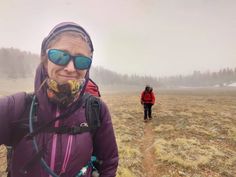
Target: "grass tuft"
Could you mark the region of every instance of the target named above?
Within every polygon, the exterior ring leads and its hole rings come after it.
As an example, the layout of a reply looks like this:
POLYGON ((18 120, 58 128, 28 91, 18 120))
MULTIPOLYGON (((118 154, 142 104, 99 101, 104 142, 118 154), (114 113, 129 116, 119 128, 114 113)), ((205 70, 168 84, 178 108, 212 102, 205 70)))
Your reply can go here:
POLYGON ((215 148, 215 147, 207 145, 202 145, 198 140, 194 139, 177 138, 173 141, 167 141, 163 139, 160 139, 155 142, 155 149, 156 157, 162 161, 166 161, 170 163, 176 163, 184 167, 189 167, 195 169, 200 165, 204 165, 210 162, 213 158, 213 156, 223 156, 224 154, 220 151, 215 148))

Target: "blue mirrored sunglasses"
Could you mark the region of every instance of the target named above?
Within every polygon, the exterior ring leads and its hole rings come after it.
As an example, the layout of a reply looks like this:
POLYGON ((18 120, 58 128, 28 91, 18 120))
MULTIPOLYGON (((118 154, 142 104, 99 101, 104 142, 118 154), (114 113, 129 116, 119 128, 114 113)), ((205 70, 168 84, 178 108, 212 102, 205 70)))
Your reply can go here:
POLYGON ((47 51, 48 59, 55 64, 62 66, 66 66, 72 58, 74 65, 74 67, 77 69, 82 70, 89 69, 91 65, 92 61, 91 58, 81 55, 73 56, 69 54, 69 53, 62 50, 54 49, 50 49, 47 51))

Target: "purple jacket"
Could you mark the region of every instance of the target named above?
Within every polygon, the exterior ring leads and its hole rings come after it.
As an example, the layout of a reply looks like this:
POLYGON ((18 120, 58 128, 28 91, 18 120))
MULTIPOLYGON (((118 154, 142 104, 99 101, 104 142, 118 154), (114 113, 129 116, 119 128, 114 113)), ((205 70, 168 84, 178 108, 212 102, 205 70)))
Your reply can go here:
MULTIPOLYGON (((74 177, 86 164, 87 166, 93 152, 102 162, 99 169, 100 177, 115 177, 118 164, 118 152, 109 110, 104 102, 102 102, 101 117, 101 127, 98 128, 95 133, 87 132, 75 135, 63 134, 58 134, 43 132, 36 136, 37 142, 39 147, 43 147, 44 151, 43 157, 47 164, 52 168, 54 172, 62 177, 74 177)), ((36 161, 35 165, 33 165, 31 170, 26 174, 19 173, 20 171, 26 163, 30 161, 35 154, 32 143, 32 140, 28 140, 24 137, 17 145, 13 145, 13 140, 23 132, 15 132, 20 130, 14 127, 13 124, 21 117, 25 107, 24 93, 17 93, 17 94, 1 98, 0 101, 0 144, 3 144, 13 146, 14 152, 10 169, 11 173, 11 177, 49 177, 49 174, 44 170, 40 164, 40 161, 36 161)), ((39 104, 37 113, 38 119, 45 121, 55 118, 56 114, 60 114, 60 110, 57 110, 56 106, 50 103, 47 98, 44 85, 36 94, 39 104)), ((66 119, 57 121, 54 126, 60 126, 64 125, 69 126, 77 125, 86 122, 85 111, 85 107, 82 106, 66 119)), ((35 89, 37 91, 45 77, 42 65, 40 65, 37 70, 35 81, 35 89)), ((90 177, 91 169, 89 169, 84 177, 90 177)))

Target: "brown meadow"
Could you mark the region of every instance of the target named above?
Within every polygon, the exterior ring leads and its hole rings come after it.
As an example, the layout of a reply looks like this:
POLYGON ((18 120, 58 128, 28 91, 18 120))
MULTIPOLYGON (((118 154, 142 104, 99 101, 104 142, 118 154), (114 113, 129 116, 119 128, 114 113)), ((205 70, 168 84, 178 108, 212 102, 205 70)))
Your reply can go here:
MULTIPOLYGON (((217 177, 233 177, 236 173, 236 89, 200 89, 198 90, 190 89, 180 90, 162 90, 158 91, 154 90, 156 94, 156 103, 153 107, 153 119, 147 123, 143 122, 143 109, 140 103, 140 92, 125 92, 109 93, 102 90, 102 98, 107 104, 110 110, 117 139, 120 159, 117 177, 176 177, 181 176, 204 177, 212 176, 217 177)), ((0 152, 0 176, 5 176, 6 160, 5 148, 1 145, 0 152)), ((1 93, 6 96, 6 91, 1 93)))
POLYGON ((110 107, 119 147, 120 161, 117 177, 163 177, 192 176, 196 177, 217 176, 233 177, 236 173, 236 90, 232 89, 225 90, 219 89, 210 89, 188 90, 161 90, 156 92, 157 98, 157 102, 153 108, 153 119, 147 123, 143 123, 143 110, 140 104, 140 93, 124 93, 105 95, 102 97, 110 107))

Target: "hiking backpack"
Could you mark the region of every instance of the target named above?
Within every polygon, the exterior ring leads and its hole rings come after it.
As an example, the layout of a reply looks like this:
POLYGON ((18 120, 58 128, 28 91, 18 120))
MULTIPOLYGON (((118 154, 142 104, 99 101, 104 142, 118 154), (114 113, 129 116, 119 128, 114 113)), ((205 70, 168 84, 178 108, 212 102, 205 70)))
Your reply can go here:
MULTIPOLYGON (((37 102, 32 105, 33 100, 36 98, 34 94, 27 94, 23 97, 17 99, 25 99, 25 108, 23 112, 19 117, 21 118, 13 123, 13 127, 20 129, 21 134, 13 135, 11 137, 17 137, 12 140, 14 146, 21 141, 20 140, 26 135, 26 137, 31 139, 39 133, 43 131, 52 132, 59 134, 74 134, 72 135, 79 134, 85 132, 89 132, 93 133, 100 127, 101 123, 101 105, 100 94, 97 85, 90 79, 89 89, 94 89, 90 92, 94 95, 89 94, 90 90, 84 90, 86 92, 78 103, 69 113, 67 112, 45 124, 42 125, 33 132, 29 132, 29 120, 31 108, 34 105, 36 110, 37 102), (60 119, 65 119, 71 114, 77 110, 77 109, 85 103, 85 114, 87 125, 82 125, 70 127, 60 127, 56 128, 51 126, 56 121, 60 119)), ((10 176, 10 169, 12 154, 13 150, 11 146, 7 146, 7 167, 6 171, 8 172, 8 176, 10 176)), ((33 166, 35 162, 35 158, 40 159, 40 152, 38 152, 35 157, 32 158, 32 161, 28 162, 21 170, 23 173, 28 171, 33 166)))

